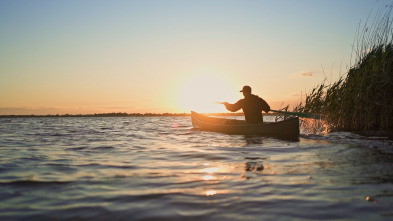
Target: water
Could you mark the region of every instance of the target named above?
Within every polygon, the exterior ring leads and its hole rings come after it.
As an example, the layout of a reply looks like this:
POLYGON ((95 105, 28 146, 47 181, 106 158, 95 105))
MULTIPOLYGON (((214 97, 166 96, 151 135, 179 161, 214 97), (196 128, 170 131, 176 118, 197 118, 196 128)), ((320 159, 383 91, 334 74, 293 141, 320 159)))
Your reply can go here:
POLYGON ((14 118, 0 119, 0 220, 198 220, 383 220, 393 220, 393 155, 381 151, 381 146, 387 150, 392 147, 391 142, 373 138, 368 140, 353 134, 339 133, 323 136, 302 134, 299 141, 289 141, 266 137, 230 135, 194 130, 189 117, 108 117, 104 118, 14 118))

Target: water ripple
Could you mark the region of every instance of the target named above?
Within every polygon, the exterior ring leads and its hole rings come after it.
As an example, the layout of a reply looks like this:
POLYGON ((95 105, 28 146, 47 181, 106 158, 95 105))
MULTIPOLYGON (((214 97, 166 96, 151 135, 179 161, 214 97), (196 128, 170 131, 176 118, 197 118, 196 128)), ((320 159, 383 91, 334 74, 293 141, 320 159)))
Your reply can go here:
POLYGON ((312 135, 302 135, 299 140, 292 141, 256 136, 230 135, 193 130, 189 117, 116 117, 112 118, 28 118, 0 119, 0 220, 240 220, 317 220, 321 219, 356 220, 391 219, 391 209, 393 205, 393 156, 380 151, 383 145, 387 150, 392 141, 377 139, 369 139, 349 133, 334 133, 326 136, 312 135))

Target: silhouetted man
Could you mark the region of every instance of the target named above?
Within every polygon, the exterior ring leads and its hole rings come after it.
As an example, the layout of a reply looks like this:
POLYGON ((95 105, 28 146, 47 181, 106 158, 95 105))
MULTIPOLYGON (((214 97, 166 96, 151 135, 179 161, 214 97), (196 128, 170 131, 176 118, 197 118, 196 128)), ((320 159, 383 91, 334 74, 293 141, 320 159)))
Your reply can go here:
POLYGON ((244 115, 245 115, 245 119, 247 123, 255 124, 259 124, 263 122, 262 111, 262 110, 266 112, 267 114, 270 110, 270 107, 265 100, 251 93, 251 87, 249 86, 244 86, 242 90, 239 92, 243 92, 244 99, 240 99, 240 100, 233 104, 226 102, 222 103, 225 105, 226 109, 232 112, 235 112, 241 109, 243 109, 244 115))

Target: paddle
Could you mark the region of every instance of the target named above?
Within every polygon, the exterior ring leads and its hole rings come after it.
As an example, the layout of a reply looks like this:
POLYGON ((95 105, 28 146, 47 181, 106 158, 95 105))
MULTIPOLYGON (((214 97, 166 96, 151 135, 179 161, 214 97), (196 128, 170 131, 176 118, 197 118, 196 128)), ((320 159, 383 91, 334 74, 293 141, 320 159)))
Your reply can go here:
MULTIPOLYGON (((321 116, 319 115, 305 113, 297 112, 290 112, 275 110, 269 110, 273 112, 285 114, 297 116, 306 118, 321 119, 321 116)), ((215 102, 218 104, 223 104, 226 102, 215 102)))
POLYGON ((321 119, 321 116, 319 115, 305 113, 297 112, 290 112, 275 110, 269 110, 273 112, 286 114, 291 115, 307 118, 320 119, 321 119))

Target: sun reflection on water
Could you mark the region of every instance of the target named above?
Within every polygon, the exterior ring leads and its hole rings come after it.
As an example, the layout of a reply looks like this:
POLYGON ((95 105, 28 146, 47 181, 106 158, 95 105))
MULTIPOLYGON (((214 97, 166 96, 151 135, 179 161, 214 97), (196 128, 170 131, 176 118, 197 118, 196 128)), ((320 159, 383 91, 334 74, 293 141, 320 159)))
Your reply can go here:
POLYGON ((215 180, 217 178, 211 175, 205 175, 207 176, 203 176, 203 180, 207 181, 211 180, 215 180))
POLYGON ((213 190, 209 190, 205 192, 205 195, 208 196, 212 196, 217 194, 217 191, 213 190))
POLYGON ((220 170, 216 167, 209 167, 211 168, 206 168, 201 170, 201 172, 208 173, 209 173, 209 174, 218 172, 220 170))

